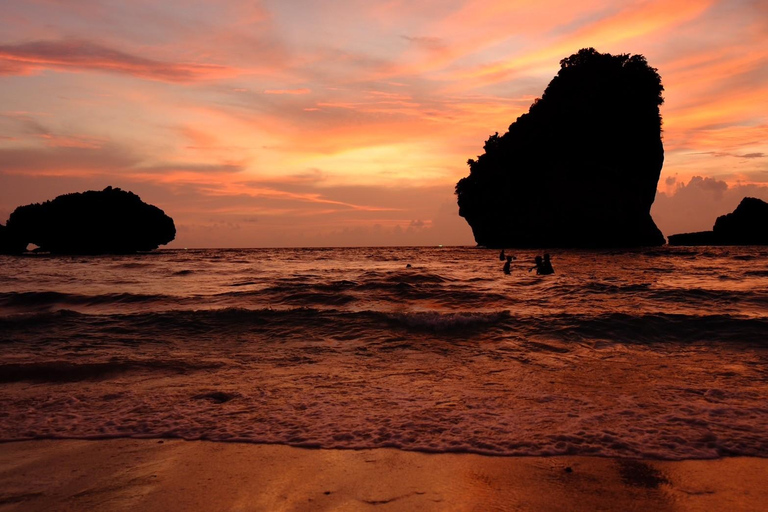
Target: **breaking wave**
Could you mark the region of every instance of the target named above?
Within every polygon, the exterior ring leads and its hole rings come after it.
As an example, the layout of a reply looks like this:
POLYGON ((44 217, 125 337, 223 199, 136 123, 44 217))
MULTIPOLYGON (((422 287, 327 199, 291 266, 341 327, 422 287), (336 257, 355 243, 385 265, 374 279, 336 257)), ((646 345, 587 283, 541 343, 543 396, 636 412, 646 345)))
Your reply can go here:
POLYGON ((53 438, 159 437, 276 443, 320 448, 395 448, 433 452, 466 452, 499 455, 546 455, 571 454, 678 459, 739 455, 768 456, 768 406, 764 403, 768 388, 768 248, 664 248, 634 251, 578 251, 553 254, 556 275, 543 277, 529 272, 535 254, 517 251, 510 276, 502 274, 497 252, 465 248, 364 248, 348 249, 161 251, 148 257, 68 258, 0 258, 0 440, 53 438))

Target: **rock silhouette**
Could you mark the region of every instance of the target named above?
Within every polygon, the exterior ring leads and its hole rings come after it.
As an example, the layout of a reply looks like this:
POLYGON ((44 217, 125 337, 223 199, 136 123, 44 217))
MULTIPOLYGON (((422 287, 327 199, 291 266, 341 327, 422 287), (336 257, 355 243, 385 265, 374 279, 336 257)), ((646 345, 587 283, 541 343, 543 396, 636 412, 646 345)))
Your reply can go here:
POLYGON ((27 245, 27 244, 20 240, 10 232, 6 226, 0 225, 0 254, 18 254, 24 251, 27 245))
POLYGON ((669 240, 669 245, 768 245, 768 203, 757 198, 745 197, 733 212, 717 218, 712 231, 708 231, 670 235, 669 240))
POLYGON ((136 194, 116 188, 108 187, 101 191, 91 191, 61 195, 50 201, 18 207, 10 216, 5 231, 8 239, 16 242, 8 252, 19 253, 30 243, 39 246, 39 250, 59 254, 120 254, 154 250, 161 244, 167 244, 175 238, 176 229, 173 220, 160 209, 143 202, 136 194))
POLYGON ((661 78, 642 55, 610 55, 588 48, 561 60, 561 68, 539 99, 500 136, 496 133, 485 142, 483 155, 469 160, 470 174, 457 183, 456 190, 460 215, 467 220, 479 245, 489 247, 624 247, 662 245, 665 239, 649 215, 664 158, 659 107, 663 103, 661 78))

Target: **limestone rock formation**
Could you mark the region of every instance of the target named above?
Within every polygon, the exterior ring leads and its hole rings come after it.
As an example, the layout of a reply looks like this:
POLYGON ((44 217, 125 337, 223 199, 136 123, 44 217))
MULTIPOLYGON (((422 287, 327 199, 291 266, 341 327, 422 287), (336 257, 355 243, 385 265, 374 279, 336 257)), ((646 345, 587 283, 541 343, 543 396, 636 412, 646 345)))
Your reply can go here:
POLYGON ((620 247, 663 245, 665 239, 649 215, 664 158, 659 107, 663 102, 661 80, 655 69, 650 67, 642 55, 610 55, 588 48, 560 61, 561 68, 540 98, 501 135, 492 135, 484 145, 485 153, 475 160, 469 159, 470 175, 457 182, 456 189, 460 215, 467 220, 479 245, 489 247, 620 247))
POLYGON ((669 245, 768 245, 768 203, 757 198, 745 197, 733 212, 717 218, 712 231, 678 234, 669 236, 669 245))
POLYGON ((27 244, 17 238, 8 230, 6 226, 0 225, 0 254, 21 254, 26 248, 27 244))
POLYGON ((136 194, 116 188, 108 187, 102 191, 90 191, 59 196, 53 200, 19 207, 11 214, 6 226, 8 234, 23 243, 25 248, 29 242, 38 246, 40 250, 60 254, 119 254, 153 250, 174 240, 176 231, 173 220, 157 207, 144 203, 136 194))

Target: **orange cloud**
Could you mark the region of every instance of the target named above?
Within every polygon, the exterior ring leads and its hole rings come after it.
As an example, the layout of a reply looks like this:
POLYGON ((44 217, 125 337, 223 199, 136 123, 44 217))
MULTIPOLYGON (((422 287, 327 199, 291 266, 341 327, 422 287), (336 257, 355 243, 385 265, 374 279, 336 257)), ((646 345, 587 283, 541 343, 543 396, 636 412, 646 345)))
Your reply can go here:
POLYGON ((754 126, 733 126, 695 130, 685 141, 688 149, 695 149, 701 151, 739 151, 746 147, 761 145, 768 145, 768 124, 754 126))
POLYGON ((713 4, 715 0, 682 0, 674 2, 663 0, 658 0, 630 6, 616 14, 581 26, 563 36, 557 38, 540 49, 524 53, 496 62, 465 70, 461 70, 453 74, 454 79, 473 80, 477 85, 494 83, 509 78, 512 74, 544 64, 551 65, 581 48, 594 46, 602 51, 619 43, 667 30, 701 15, 713 4))
POLYGON ((326 198, 320 191, 304 192, 298 192, 281 189, 282 185, 293 182, 290 176, 285 183, 278 179, 256 182, 235 182, 221 183, 207 192, 212 196, 245 196, 253 198, 263 198, 285 200, 292 202, 307 203, 336 206, 348 210, 374 212, 395 211, 390 207, 373 206, 326 198))
POLYGON ((761 89, 747 89, 740 91, 734 91, 734 97, 711 97, 695 105, 670 112, 665 115, 665 126, 672 130, 680 132, 690 131, 698 128, 727 123, 736 124, 753 113, 756 105, 765 104, 765 98, 768 91, 761 89))

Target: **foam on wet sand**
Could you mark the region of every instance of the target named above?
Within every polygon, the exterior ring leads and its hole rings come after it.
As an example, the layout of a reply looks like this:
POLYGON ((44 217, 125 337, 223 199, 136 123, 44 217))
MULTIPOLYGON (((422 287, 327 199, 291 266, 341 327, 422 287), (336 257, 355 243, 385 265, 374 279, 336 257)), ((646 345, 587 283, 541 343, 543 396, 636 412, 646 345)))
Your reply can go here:
POLYGON ((99 510, 106 511, 129 510, 157 511, 270 510, 598 510, 763 510, 768 500, 768 459, 739 457, 710 460, 663 461, 582 457, 490 457, 471 454, 429 454, 388 449, 346 450, 315 450, 273 445, 146 439, 115 439, 111 440, 40 440, 0 444, 0 511, 99 510))

